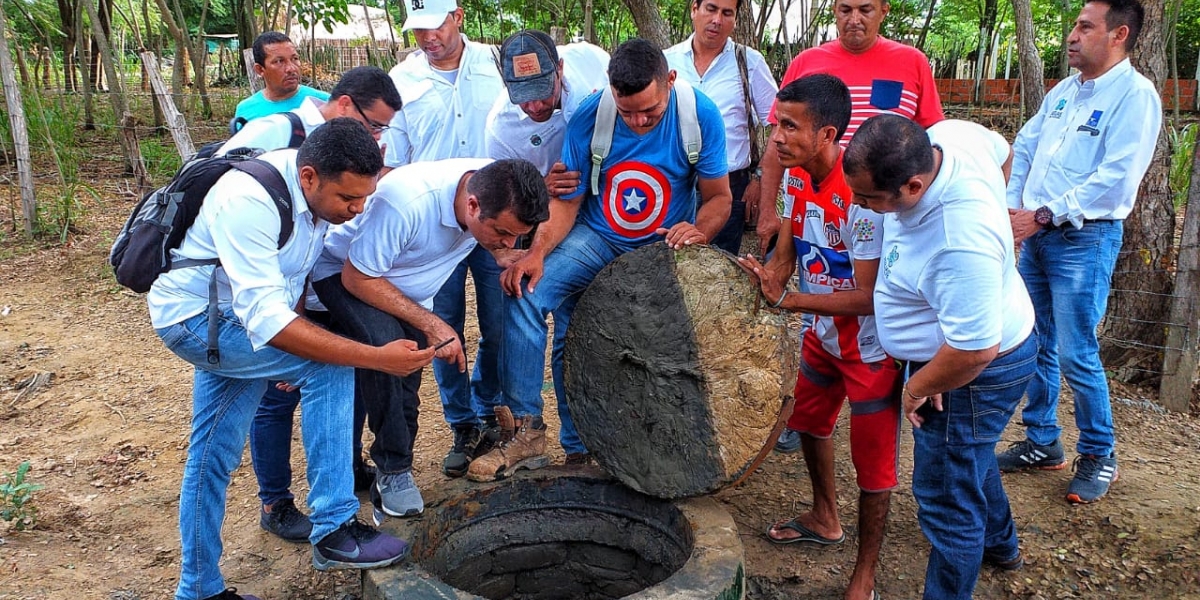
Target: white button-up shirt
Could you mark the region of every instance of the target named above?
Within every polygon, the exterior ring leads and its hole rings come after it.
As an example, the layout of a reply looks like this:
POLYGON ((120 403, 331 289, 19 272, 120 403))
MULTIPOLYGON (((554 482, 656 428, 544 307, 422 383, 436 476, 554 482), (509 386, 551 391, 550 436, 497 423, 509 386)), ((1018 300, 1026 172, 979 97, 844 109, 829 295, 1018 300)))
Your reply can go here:
MULTIPOLYGON (((724 118, 727 148, 727 160, 730 172, 746 168, 750 165, 750 144, 742 83, 732 40, 727 40, 725 47, 702 77, 696 70, 692 44, 694 35, 664 52, 670 68, 676 71, 680 78, 698 88, 711 98, 724 118)), ((746 47, 746 65, 756 124, 761 125, 766 122, 774 103, 778 87, 762 55, 752 48, 746 47)))
MULTIPOLYGON (((255 148, 267 151, 286 148, 291 140, 292 130, 291 123, 284 113, 277 113, 249 121, 214 154, 221 157, 235 148, 255 148)), ((291 111, 298 115, 307 135, 326 122, 320 110, 327 102, 314 97, 307 97, 298 109, 291 111)))
POLYGON ((381 141, 387 144, 385 166, 395 167, 410 163, 451 158, 486 157, 483 133, 489 111, 498 96, 505 94, 503 82, 497 69, 491 47, 470 41, 463 35, 464 48, 453 83, 432 69, 424 52, 419 49, 389 72, 402 98, 403 108, 396 113, 381 141))
MULTIPOLYGON (((217 271, 218 307, 223 310, 230 306, 247 331, 254 349, 261 349, 298 316, 294 309, 305 290, 305 281, 319 255, 328 224, 311 214, 299 183, 295 149, 282 149, 259 157, 277 168, 287 183, 293 205, 294 229, 283 249, 278 249, 281 221, 278 210, 264 188, 251 175, 233 170, 220 178, 207 195, 195 221, 178 249, 171 251, 172 260, 220 258, 222 267, 217 271)), ((155 329, 175 324, 206 311, 208 304, 208 285, 215 266, 199 266, 172 270, 159 276, 147 296, 150 318, 155 329)))
POLYGON ((599 47, 584 42, 557 47, 563 65, 562 88, 560 106, 547 121, 540 123, 533 121, 519 106, 511 102, 506 91, 497 99, 488 117, 485 134, 487 156, 496 159, 523 158, 533 163, 544 176, 561 157, 567 124, 584 98, 608 85, 607 73, 609 55, 599 47))
POLYGON ((1086 219, 1124 219, 1131 212, 1140 182, 1150 163, 1161 127, 1162 113, 1161 99, 1153 84, 1133 68, 1126 58, 1098 78, 1083 82, 1077 74, 1057 84, 1046 96, 1038 113, 1023 126, 1015 140, 1012 173, 1007 190, 1008 207, 1034 210, 1045 205, 1052 211, 1056 226, 1069 222, 1079 229, 1086 219))

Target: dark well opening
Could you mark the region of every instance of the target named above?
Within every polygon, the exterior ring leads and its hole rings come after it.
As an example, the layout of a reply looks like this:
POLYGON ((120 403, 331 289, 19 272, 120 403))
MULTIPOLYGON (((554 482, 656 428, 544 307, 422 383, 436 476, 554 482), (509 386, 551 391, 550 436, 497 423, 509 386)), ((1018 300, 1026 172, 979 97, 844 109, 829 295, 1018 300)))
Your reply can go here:
POLYGON ((415 556, 423 568, 454 587, 491 600, 607 600, 625 597, 661 582, 683 566, 692 552, 693 536, 688 522, 675 505, 634 491, 612 481, 560 476, 549 480, 517 480, 497 487, 476 489, 443 505, 439 511, 428 511, 415 532, 414 548, 420 549, 415 556))

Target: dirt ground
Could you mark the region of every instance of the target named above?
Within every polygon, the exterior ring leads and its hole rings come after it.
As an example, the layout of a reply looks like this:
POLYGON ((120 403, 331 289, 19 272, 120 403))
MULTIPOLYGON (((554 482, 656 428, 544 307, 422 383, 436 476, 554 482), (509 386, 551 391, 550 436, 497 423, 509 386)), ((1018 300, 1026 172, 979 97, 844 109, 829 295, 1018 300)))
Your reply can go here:
MULTIPOLYGON (((0 523, 0 599, 145 600, 171 597, 178 574, 177 500, 189 425, 191 368, 165 350, 149 326, 144 299, 117 286, 104 264, 107 249, 133 201, 117 191, 120 179, 95 180, 104 201, 87 200, 87 216, 67 245, 31 246, 12 231, 12 211, 0 216, 6 235, 0 242, 0 473, 12 473, 23 460, 32 462, 31 480, 44 486, 34 497, 40 511, 35 529, 19 533, 0 523), (34 392, 21 385, 42 372, 54 377, 34 392)), ((1029 565, 1012 575, 985 569, 977 588, 977 598, 1200 598, 1200 420, 1195 416, 1159 413, 1141 391, 1114 388, 1114 409, 1120 440, 1121 478, 1107 498, 1092 506, 1070 507, 1063 499, 1070 471, 1004 477, 1029 565)), ((770 521, 805 510, 811 496, 801 455, 773 454, 743 486, 717 494, 738 524, 744 546, 752 598, 838 599, 854 561, 856 494, 844 425, 837 435, 839 496, 848 542, 838 547, 771 546, 761 534, 770 521)), ((310 567, 310 548, 281 542, 257 528, 256 486, 247 455, 233 479, 224 531, 224 572, 230 585, 270 599, 358 598, 360 586, 353 573, 319 574, 310 567)), ((895 498, 877 580, 882 598, 919 598, 928 546, 916 524, 916 506, 904 475, 895 498)), ((441 416, 432 374, 426 373, 416 468, 418 484, 432 489, 445 481, 438 468, 451 439, 441 416)), ((297 497, 305 497, 303 453, 296 430, 294 447, 297 497)), ((1061 419, 1066 424, 1064 446, 1073 447, 1075 434, 1069 398, 1064 398, 1061 419)), ((903 473, 911 470, 911 436, 904 432, 903 473)), ((1020 428, 1011 425, 1005 442, 1021 439, 1020 428)), ((15 206, 15 188, 9 186, 7 207, 15 206)))

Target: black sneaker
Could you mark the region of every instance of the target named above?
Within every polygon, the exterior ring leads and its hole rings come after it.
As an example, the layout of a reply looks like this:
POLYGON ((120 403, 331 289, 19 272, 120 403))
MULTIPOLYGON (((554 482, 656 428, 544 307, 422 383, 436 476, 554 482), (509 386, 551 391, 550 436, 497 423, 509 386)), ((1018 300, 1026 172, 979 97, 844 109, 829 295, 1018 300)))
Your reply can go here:
POLYGON ((284 499, 274 503, 271 512, 266 512, 265 507, 260 509, 260 528, 287 541, 296 543, 307 542, 312 530, 312 524, 308 516, 296 508, 292 499, 284 499))
POLYGON ((356 462, 353 467, 354 487, 354 492, 358 493, 367 491, 371 489, 375 481, 375 469, 371 466, 369 466, 363 462, 356 462))
POLYGON ((481 431, 476 425, 459 425, 453 427, 454 441, 451 449, 446 456, 443 463, 443 473, 450 477, 460 477, 466 474, 470 462, 474 457, 481 438, 481 431))
POLYGON ((410 548, 407 542, 380 531, 365 524, 354 517, 338 529, 323 538, 312 546, 314 568, 323 571, 334 569, 368 569, 387 566, 402 560, 408 555, 410 548))
POLYGON ((1027 439, 1010 445, 1008 449, 996 455, 999 470, 1006 473, 1027 470, 1060 470, 1065 468, 1065 457, 1060 441, 1056 439, 1053 444, 1041 446, 1027 439))
POLYGON ((236 588, 228 588, 219 594, 205 598, 204 600, 260 600, 259 597, 251 595, 240 595, 235 592, 237 592, 236 588))
POLYGON ((1097 501, 1107 493, 1111 484, 1118 480, 1119 475, 1115 453, 1107 457, 1101 457, 1090 455, 1080 455, 1075 459, 1073 467, 1075 475, 1068 487, 1067 501, 1076 504, 1084 504, 1097 501))

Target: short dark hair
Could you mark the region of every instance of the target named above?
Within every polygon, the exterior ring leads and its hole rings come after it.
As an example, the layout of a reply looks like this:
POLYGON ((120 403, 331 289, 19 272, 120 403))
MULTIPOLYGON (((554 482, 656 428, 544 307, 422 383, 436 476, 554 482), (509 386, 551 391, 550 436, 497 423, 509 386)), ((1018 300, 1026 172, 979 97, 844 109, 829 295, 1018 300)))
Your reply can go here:
POLYGON ((393 81, 390 76, 380 68, 373 66, 359 66, 346 71, 330 93, 330 102, 344 95, 348 96, 364 109, 370 108, 377 100, 382 100, 385 104, 394 110, 399 111, 402 107, 402 101, 393 81))
POLYGON ((931 143, 925 130, 918 124, 904 117, 891 114, 882 114, 868 119, 856 131, 845 152, 843 160, 843 171, 850 176, 865 171, 869 173, 877 190, 897 194, 902 186, 914 176, 931 171, 933 167, 933 152, 931 143))
POLYGON ((320 126, 310 133, 300 147, 297 157, 297 167, 312 166, 321 178, 337 179, 344 173, 348 172, 359 175, 373 176, 378 174, 384 165, 377 142, 362 124, 352 118, 340 117, 331 120, 320 126))
POLYGON ((633 38, 626 41, 616 48, 611 56, 608 69, 610 84, 617 95, 624 97, 639 93, 646 89, 652 81, 666 82, 668 71, 667 61, 661 49, 651 42, 641 38, 633 38))
POLYGON ((830 125, 837 129, 837 141, 842 138, 850 121, 852 108, 850 92, 845 84, 836 76, 822 73, 804 76, 787 84, 777 94, 777 102, 797 103, 805 105, 808 112, 813 118, 816 130, 830 125))
POLYGON ((287 35, 280 32, 274 31, 268 31, 259 35, 254 41, 252 47, 253 58, 255 63, 265 67, 266 53, 266 46, 279 43, 284 43, 295 44, 287 35))
POLYGON ((467 191, 479 200, 481 219, 493 219, 506 210, 511 210, 518 220, 527 225, 534 226, 549 219, 549 198, 545 182, 541 174, 533 164, 523 159, 503 159, 491 163, 474 173, 467 183, 467 191))
POLYGON ((1125 43, 1126 52, 1132 51, 1143 24, 1144 18, 1144 8, 1138 0, 1088 0, 1087 4, 1094 2, 1108 5, 1108 12, 1105 19, 1107 29, 1111 31, 1123 25, 1128 27, 1129 33, 1125 43))
MULTIPOLYGON (((743 5, 744 0, 737 0, 735 10, 740 11, 743 5)), ((693 8, 698 8, 704 0, 693 0, 692 5, 693 8)))

